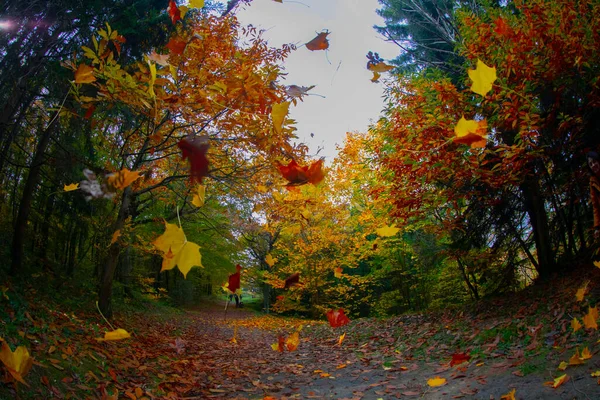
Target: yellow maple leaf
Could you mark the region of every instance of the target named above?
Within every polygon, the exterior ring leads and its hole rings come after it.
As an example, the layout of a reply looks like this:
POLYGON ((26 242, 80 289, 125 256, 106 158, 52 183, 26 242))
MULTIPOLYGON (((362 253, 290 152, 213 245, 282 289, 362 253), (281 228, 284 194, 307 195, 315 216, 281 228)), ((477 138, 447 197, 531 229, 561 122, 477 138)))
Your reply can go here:
POLYGON ((474 148, 484 148, 487 142, 487 138, 486 134, 487 128, 487 121, 485 120, 480 121, 470 120, 466 120, 463 115, 458 122, 454 129, 456 136, 452 139, 456 143, 466 144, 474 148))
POLYGON ((111 245, 115 243, 121 235, 121 233, 120 229, 113 233, 112 238, 110 244, 111 245))
POLYGON ((196 193, 193 195, 192 204, 197 207, 199 208, 203 206, 205 201, 205 186, 203 185, 198 185, 196 189, 196 193))
POLYGON ((277 258, 272 257, 272 255, 271 254, 267 254, 266 258, 265 256, 265 261, 271 268, 277 262, 277 258))
POLYGON ((552 381, 550 381, 543 383, 547 386, 550 386, 554 388, 556 388, 558 387, 567 381, 569 377, 567 376, 569 375, 565 374, 561 376, 556 378, 552 381))
POLYGON ((581 330, 582 326, 581 324, 576 317, 571 321, 571 326, 574 332, 577 332, 580 328, 581 330))
POLYGON ((583 360, 591 359, 592 355, 588 347, 586 347, 582 350, 580 359, 583 360))
POLYGON ((562 361, 557 368, 557 369, 563 371, 567 369, 565 368, 567 368, 569 364, 565 361, 562 361))
POLYGON ((598 328, 597 322, 598 316, 597 306, 593 308, 589 306, 588 314, 586 314, 583 318, 583 323, 586 329, 593 329, 597 330, 598 328))
POLYGON ((94 68, 85 64, 80 64, 75 72, 75 84, 90 83, 97 81, 93 74, 94 68))
POLYGON ((579 365, 584 364, 583 359, 582 361, 581 356, 578 349, 576 349, 576 353, 569 359, 569 365, 579 365))
POLYGON ((579 302, 583 301, 585 294, 587 290, 587 287, 589 283, 589 281, 586 281, 583 286, 577 290, 576 294, 576 298, 578 302, 579 302))
POLYGON ((389 237, 394 236, 398 233, 400 229, 395 227, 394 225, 390 226, 384 226, 384 227, 376 229, 377 236, 378 235, 382 237, 389 237))
POLYGON ((113 341, 120 340, 128 338, 132 337, 131 336, 127 331, 121 328, 118 328, 113 331, 109 332, 105 332, 105 334, 104 338, 96 338, 97 341, 113 341))
POLYGON ((63 190, 66 192, 77 190, 79 189, 79 183, 71 183, 73 184, 65 185, 64 184, 63 190))
POLYGON ((380 73, 389 71, 395 68, 394 66, 386 64, 384 61, 375 64, 371 63, 370 62, 367 68, 372 71, 374 72, 378 72, 380 73))
POLYGON ((203 8, 204 6, 205 0, 190 0, 189 2, 189 6, 192 8, 203 8))
POLYGON ((594 261, 593 264, 595 266, 599 268, 600 268, 600 261, 594 261))
POLYGON ((428 379, 428 381, 427 382, 430 387, 436 387, 444 385, 446 383, 446 379, 438 376, 436 376, 436 377, 428 379))
POLYGON ((183 229, 174 224, 170 224, 165 221, 165 232, 152 243, 155 247, 163 253, 163 262, 161 271, 173 269, 176 265, 183 274, 185 278, 193 266, 197 266, 202 267, 201 260, 200 248, 197 244, 187 241, 183 229))
POLYGON ((516 389, 513 389, 513 390, 506 394, 501 396, 500 400, 516 400, 515 396, 516 392, 516 389))
POLYGON ((343 269, 340 267, 336 267, 334 270, 334 276, 337 278, 341 278, 343 275, 343 269))
POLYGON ((297 349, 299 345, 300 341, 299 335, 299 331, 296 331, 287 338, 285 342, 287 350, 289 351, 293 351, 297 349))
POLYGON ((5 366, 12 377, 19 382, 28 385, 23 378, 29 371, 33 364, 33 360, 30 356, 26 347, 22 346, 18 346, 14 352, 13 352, 8 344, 4 341, 2 341, 2 346, 0 349, 0 360, 5 366))
POLYGON ((271 115, 275 131, 279 134, 281 134, 284 121, 288 113, 290 102, 284 102, 273 105, 271 115))
POLYGON ((497 79, 495 67, 490 67, 478 59, 476 69, 469 69, 468 74, 473 83, 471 87, 472 91, 485 97, 485 96, 492 88, 493 82, 497 79))
POLYGON ((346 336, 346 333, 345 333, 341 335, 340 336, 338 340, 338 343, 336 343, 340 346, 341 346, 346 336))
POLYGON ((126 168, 125 168, 115 173, 111 174, 107 176, 107 183, 112 187, 116 189, 124 189, 140 177, 140 171, 130 171, 126 168))

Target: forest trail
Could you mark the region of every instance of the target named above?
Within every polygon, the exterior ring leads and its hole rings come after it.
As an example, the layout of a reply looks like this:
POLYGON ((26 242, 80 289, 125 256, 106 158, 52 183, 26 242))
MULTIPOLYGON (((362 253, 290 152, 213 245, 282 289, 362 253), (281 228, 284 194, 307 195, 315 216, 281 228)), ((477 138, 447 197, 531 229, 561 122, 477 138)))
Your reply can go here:
MULTIPOLYGON (((44 299, 31 288, 21 297, 9 291, 9 299, 2 303, 4 337, 13 349, 18 345, 24 345, 36 362, 25 378, 30 387, 19 385, 19 399, 69 398, 110 400, 117 399, 398 399, 500 399, 515 389, 514 399, 600 399, 599 379, 590 374, 600 370, 598 330, 583 328, 573 333, 571 325, 574 316, 581 320, 591 305, 598 302, 598 269, 589 269, 583 274, 554 280, 550 284, 531 287, 522 292, 443 311, 392 317, 384 320, 372 318, 354 319, 346 326, 331 328, 324 320, 314 321, 263 314, 230 306, 225 313, 224 303, 211 303, 181 311, 170 308, 134 306, 119 312, 111 325, 131 332, 131 338, 115 341, 97 341, 109 327, 93 309, 73 311, 44 299), (272 347, 280 334, 287 338, 301 327, 299 347, 293 351, 277 352, 272 347), (588 283, 585 299, 578 301, 574 295, 583 281, 588 283), (556 388, 545 385, 564 374, 570 379, 556 388), (443 386, 431 387, 427 382, 436 377, 445 379, 443 386), (590 356, 577 361, 587 347, 590 356), (557 369, 561 362, 569 364, 564 370, 557 369), (340 344, 340 335, 346 333, 344 341, 340 344)), ((12 382, 0 385, 0 399, 16 398, 12 382)))

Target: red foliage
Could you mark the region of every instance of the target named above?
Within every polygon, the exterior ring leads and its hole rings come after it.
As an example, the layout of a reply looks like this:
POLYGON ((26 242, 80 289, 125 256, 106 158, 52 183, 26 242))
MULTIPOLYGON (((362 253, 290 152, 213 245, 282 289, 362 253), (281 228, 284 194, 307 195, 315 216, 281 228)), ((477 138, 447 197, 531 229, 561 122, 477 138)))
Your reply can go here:
POLYGON ((184 41, 173 38, 171 38, 166 46, 171 52, 171 53, 179 55, 183 54, 184 51, 187 43, 184 41))
POLYGON ((344 310, 340 308, 339 310, 330 310, 327 312, 327 316, 330 326, 335 328, 336 327, 340 327, 345 325, 349 323, 350 322, 349 318, 345 315, 344 310))
POLYGON ((180 11, 175 2, 176 1, 170 0, 168 6, 167 11, 174 25, 177 21, 181 19, 181 16, 180 11))
POLYGON ((209 162, 206 156, 206 153, 209 147, 208 138, 207 136, 201 136, 199 137, 187 137, 178 142, 178 146, 182 151, 182 155, 183 159, 189 158, 190 164, 190 177, 193 183, 195 180, 202 184, 203 177, 208 176, 208 168, 209 162))

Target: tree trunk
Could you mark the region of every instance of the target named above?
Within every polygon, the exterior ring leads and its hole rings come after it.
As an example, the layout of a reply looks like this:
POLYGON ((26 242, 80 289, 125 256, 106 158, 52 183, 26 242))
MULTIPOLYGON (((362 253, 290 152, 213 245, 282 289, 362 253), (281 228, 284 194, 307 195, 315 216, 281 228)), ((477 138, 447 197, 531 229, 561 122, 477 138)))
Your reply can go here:
POLYGON ((538 262, 538 272, 540 279, 545 280, 549 278, 555 270, 554 253, 553 254, 547 215, 544 204, 544 200, 541 194, 539 181, 533 177, 528 177, 526 181, 521 184, 520 188, 524 197, 524 203, 530 222, 536 246, 538 262))
POLYGON ((22 268, 23 260, 23 249, 26 233, 26 229, 30 214, 34 191, 37 185, 44 160, 44 154, 48 145, 54 129, 57 125, 58 114, 56 114, 51 121, 50 125, 43 131, 37 146, 24 187, 14 228, 13 240, 11 250, 12 257, 10 271, 10 275, 16 276, 22 268))
MULTIPOLYGON (((104 267, 102 273, 99 291, 99 300, 98 302, 100 310, 106 318, 111 318, 113 314, 111 301, 112 293, 112 285, 121 249, 121 245, 117 241, 110 246, 104 267)), ((114 232, 123 228, 125 221, 128 217, 130 212, 129 210, 132 196, 132 189, 129 187, 124 190, 118 217, 111 232, 114 232)))

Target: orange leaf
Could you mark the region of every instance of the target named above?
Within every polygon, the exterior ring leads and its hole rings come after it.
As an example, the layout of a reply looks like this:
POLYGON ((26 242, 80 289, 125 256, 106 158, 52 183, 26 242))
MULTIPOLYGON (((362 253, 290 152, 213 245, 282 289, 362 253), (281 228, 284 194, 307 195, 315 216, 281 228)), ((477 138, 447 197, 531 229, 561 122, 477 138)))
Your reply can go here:
POLYGON ((427 382, 430 387, 437 387, 446 384, 446 379, 438 376, 433 378, 428 379, 428 381, 427 382))
POLYGON ((554 387, 552 388, 556 388, 560 386, 567 381, 568 381, 569 378, 567 374, 565 374, 561 376, 557 378, 556 378, 552 381, 545 382, 544 385, 554 387))
POLYGON ((328 48, 329 47, 329 43, 327 37, 328 36, 330 32, 327 31, 319 33, 314 39, 313 38, 310 42, 306 43, 306 48, 312 51, 319 50, 324 50, 328 48))
POLYGON ((117 189, 124 189, 128 187, 132 183, 140 177, 140 171, 130 171, 126 168, 122 169, 116 173, 113 173, 107 176, 107 182, 110 187, 117 189))
POLYGON ((184 51, 187 43, 185 41, 179 40, 175 38, 171 38, 166 46, 171 52, 171 53, 181 55, 184 51))
POLYGON ((338 343, 337 343, 340 347, 343 342, 345 338, 346 334, 345 332, 344 334, 340 335, 339 340, 338 338, 338 343))
POLYGON ((571 326, 574 332, 577 332, 580 328, 581 330, 582 325, 581 324, 576 317, 571 321, 571 326))
POLYGON ((273 343, 271 346, 274 351, 284 352, 285 346, 285 339, 283 335, 279 335, 278 337, 278 341, 277 343, 273 343))
POLYGON ((286 343, 286 347, 288 351, 293 351, 297 349, 299 345, 300 342, 299 333, 300 332, 296 331, 287 338, 285 342, 286 343))
POLYGON ((314 162, 309 166, 299 166, 296 161, 292 159, 287 166, 277 162, 281 175, 289 182, 287 186, 298 186, 310 183, 316 185, 324 179, 324 174, 322 170, 323 160, 322 158, 314 162))
POLYGON ((340 267, 336 267, 334 270, 334 276, 337 278, 341 278, 343 275, 343 269, 340 267))
POLYGON ((575 354, 569 359, 569 365, 579 365, 584 364, 583 360, 582 360, 578 349, 577 349, 575 354))
POLYGON ((500 400, 516 400, 515 396, 516 390, 517 389, 513 389, 513 390, 506 394, 501 396, 500 400))
POLYGON ((113 331, 109 332, 105 332, 105 334, 104 338, 96 338, 97 341, 113 341, 120 340, 128 338, 132 337, 131 336, 127 331, 121 328, 118 328, 113 331))
POLYGON ((121 235, 121 233, 120 229, 113 233, 112 238, 110 244, 111 245, 115 243, 121 235))
POLYGON ((349 318, 345 315, 344 310, 340 308, 341 309, 335 310, 330 310, 327 312, 327 316, 330 326, 335 328, 336 327, 340 327, 345 325, 349 323, 350 322, 349 318))
POLYGON ((588 347, 586 347, 582 350, 580 359, 583 360, 591 359, 592 355, 590 352, 588 347))
POLYGON ((79 183, 72 183, 74 184, 64 185, 63 190, 66 192, 73 191, 79 189, 79 183))
POLYGON ((598 328, 597 322, 598 316, 597 306, 593 308, 589 306, 588 314, 586 314, 583 318, 583 322, 584 326, 588 329, 593 329, 597 330, 598 328))
POLYGON ((455 143, 471 145, 471 148, 484 148, 487 142, 486 136, 487 122, 485 121, 466 120, 463 115, 454 129, 456 136, 452 139, 455 143))
POLYGON ((586 281, 583 286, 577 290, 576 294, 576 298, 578 302, 579 302, 583 301, 585 294, 587 290, 587 287, 589 283, 589 281, 586 281))
POLYGON ((391 70, 395 68, 394 66, 386 64, 385 62, 379 62, 375 64, 371 63, 368 64, 367 68, 372 71, 377 73, 386 72, 391 70))
POLYGON ((456 353, 452 355, 452 359, 450 363, 450 366, 458 365, 469 361, 471 357, 468 354, 464 353, 456 353))
POLYGON ((93 74, 94 70, 94 68, 85 64, 80 64, 75 72, 75 83, 77 84, 86 83, 90 83, 96 81, 96 79, 93 74))

